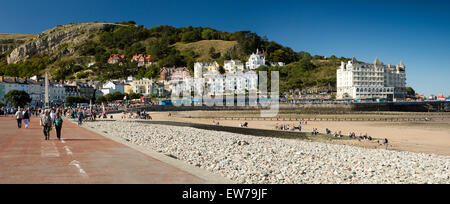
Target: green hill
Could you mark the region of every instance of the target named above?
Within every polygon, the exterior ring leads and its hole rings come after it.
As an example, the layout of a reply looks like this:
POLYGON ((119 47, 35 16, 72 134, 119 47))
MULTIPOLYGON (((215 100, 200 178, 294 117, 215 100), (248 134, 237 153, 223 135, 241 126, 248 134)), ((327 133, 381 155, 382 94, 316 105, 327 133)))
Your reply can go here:
POLYGON ((214 48, 214 52, 217 53, 221 53, 217 56, 224 56, 229 52, 233 50, 239 50, 238 46, 239 46, 237 41, 212 40, 203 40, 198 42, 188 43, 178 42, 174 45, 177 50, 184 51, 191 51, 195 52, 198 56, 197 60, 202 61, 211 61, 216 59, 212 58, 210 52, 211 48, 214 48))
MULTIPOLYGON (((120 23, 78 23, 58 26, 43 32, 38 36, 31 36, 21 45, 13 50, 6 53, 0 54, 0 75, 27 77, 35 75, 42 75, 48 70, 51 74, 53 79, 94 79, 103 81, 115 78, 124 78, 130 75, 152 78, 157 78, 161 67, 186 66, 192 71, 194 63, 198 61, 217 61, 222 65, 224 60, 237 59, 245 62, 250 54, 257 50, 265 50, 266 62, 285 62, 288 66, 280 67, 263 67, 259 70, 279 70, 282 78, 282 90, 286 90, 316 86, 334 85, 336 81, 335 72, 341 59, 332 56, 329 61, 319 61, 325 57, 316 55, 312 56, 306 52, 298 52, 249 31, 240 31, 231 33, 219 31, 212 28, 194 27, 177 28, 170 26, 159 26, 148 28, 137 25, 133 21, 120 23), (147 67, 139 67, 134 63, 129 62, 122 66, 108 64, 107 60, 111 54, 124 54, 129 60, 136 53, 150 54, 154 65, 147 67)), ((15 38, 21 38, 18 34, 15 38)))

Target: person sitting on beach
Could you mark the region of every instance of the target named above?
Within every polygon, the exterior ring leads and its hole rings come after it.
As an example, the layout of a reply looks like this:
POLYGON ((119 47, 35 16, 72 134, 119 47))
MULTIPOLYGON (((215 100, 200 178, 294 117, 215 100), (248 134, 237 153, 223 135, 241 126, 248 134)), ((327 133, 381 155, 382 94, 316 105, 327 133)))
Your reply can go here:
POLYGON ((386 146, 386 151, 388 148, 388 140, 386 137, 382 142, 382 144, 386 146))

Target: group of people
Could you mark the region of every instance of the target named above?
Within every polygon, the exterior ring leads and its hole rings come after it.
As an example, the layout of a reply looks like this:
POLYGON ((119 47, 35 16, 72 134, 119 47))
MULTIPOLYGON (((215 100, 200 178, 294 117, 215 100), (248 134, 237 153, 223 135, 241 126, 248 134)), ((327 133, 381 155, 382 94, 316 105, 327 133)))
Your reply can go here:
MULTIPOLYGON (((50 140, 50 133, 53 127, 55 127, 56 133, 59 140, 61 139, 61 133, 63 121, 62 116, 61 110, 57 109, 34 109, 32 110, 28 108, 24 109, 18 107, 14 113, 15 118, 17 121, 17 125, 19 129, 22 128, 22 120, 24 123, 26 128, 30 128, 30 120, 33 115, 39 116, 40 120, 40 125, 43 130, 45 140, 50 140)), ((11 115, 14 112, 10 112, 11 115)))
POLYGON ((14 114, 16 118, 17 122, 17 125, 19 129, 22 128, 22 119, 25 124, 25 128, 28 128, 31 116, 31 111, 30 113, 29 109, 25 109, 23 110, 19 107, 15 112, 14 114))
POLYGON ((301 131, 301 125, 297 126, 296 127, 293 123, 292 125, 287 124, 283 124, 279 125, 278 122, 275 127, 276 130, 294 131, 298 129, 299 130, 301 131))
POLYGON ((41 115, 40 120, 40 125, 42 126, 45 140, 50 140, 50 133, 53 127, 55 127, 56 132, 58 141, 59 140, 61 140, 61 133, 63 122, 62 115, 62 111, 58 109, 57 110, 53 109, 45 109, 41 115))
POLYGON ((120 118, 125 119, 140 119, 151 120, 153 119, 149 113, 148 113, 144 110, 140 111, 136 111, 135 113, 131 112, 130 113, 124 112, 123 113, 122 117, 120 118))
POLYGON ((240 127, 244 127, 247 128, 249 123, 247 122, 243 122, 245 123, 240 124, 240 127))
POLYGON ((350 138, 353 139, 367 140, 372 141, 373 139, 370 135, 369 137, 367 133, 366 132, 363 136, 361 132, 359 136, 358 135, 357 137, 355 132, 350 132, 349 135, 350 138))
MULTIPOLYGON (((70 108, 65 108, 63 111, 65 116, 72 119, 77 119, 78 123, 78 125, 82 125, 84 120, 87 120, 94 121, 98 118, 105 118, 105 119, 109 116, 105 113, 101 113, 99 109, 97 107, 89 108, 72 108, 68 107, 70 108)), ((112 114, 111 117, 112 119, 112 114)))

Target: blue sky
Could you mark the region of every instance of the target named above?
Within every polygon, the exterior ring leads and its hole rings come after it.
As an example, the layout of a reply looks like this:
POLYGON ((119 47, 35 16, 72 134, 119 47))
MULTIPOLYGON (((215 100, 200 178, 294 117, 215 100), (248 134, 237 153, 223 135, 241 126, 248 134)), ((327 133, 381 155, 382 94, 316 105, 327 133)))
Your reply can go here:
POLYGON ((290 47, 297 51, 307 51, 313 54, 355 57, 362 61, 372 62, 377 56, 386 64, 398 64, 402 59, 407 68, 407 85, 415 88, 418 93, 450 95, 450 0, 358 0, 312 0, 308 1, 296 0, 280 0, 276 1, 262 0, 257 1, 249 0, 146 0, 125 1, 109 0, 95 0, 59 1, 51 0, 29 1, 12 1, 0 0, 2 7, 0 14, 0 33, 39 33, 56 25, 77 22, 116 22, 132 20, 147 27, 159 25, 171 25, 176 27, 195 26, 211 27, 224 31, 232 32, 242 30, 250 30, 277 42, 290 47))

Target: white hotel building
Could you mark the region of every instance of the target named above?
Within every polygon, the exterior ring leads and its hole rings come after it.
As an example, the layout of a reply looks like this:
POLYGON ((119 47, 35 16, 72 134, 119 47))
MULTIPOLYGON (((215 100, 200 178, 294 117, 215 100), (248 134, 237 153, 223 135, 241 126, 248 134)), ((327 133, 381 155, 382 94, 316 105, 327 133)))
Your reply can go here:
POLYGON ((377 59, 371 64, 357 61, 354 57, 348 63, 342 62, 340 67, 337 71, 337 99, 386 99, 390 101, 394 99, 401 99, 406 97, 406 85, 405 66, 401 61, 399 65, 394 66, 390 65, 385 65, 377 59))

